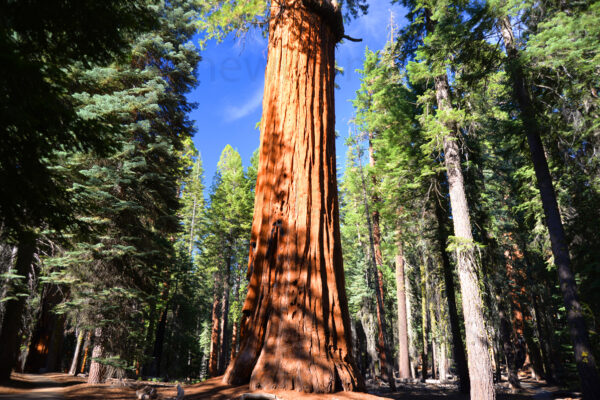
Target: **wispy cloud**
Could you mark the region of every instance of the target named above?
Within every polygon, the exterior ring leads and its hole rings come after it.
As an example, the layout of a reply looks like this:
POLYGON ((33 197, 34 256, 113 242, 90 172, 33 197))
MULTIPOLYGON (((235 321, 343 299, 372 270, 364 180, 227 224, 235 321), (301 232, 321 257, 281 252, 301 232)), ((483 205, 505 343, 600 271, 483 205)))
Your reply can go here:
POLYGON ((263 93, 263 88, 261 87, 249 98, 241 105, 230 105, 225 108, 225 118, 229 121, 235 121, 245 117, 249 115, 258 109, 262 105, 263 93))

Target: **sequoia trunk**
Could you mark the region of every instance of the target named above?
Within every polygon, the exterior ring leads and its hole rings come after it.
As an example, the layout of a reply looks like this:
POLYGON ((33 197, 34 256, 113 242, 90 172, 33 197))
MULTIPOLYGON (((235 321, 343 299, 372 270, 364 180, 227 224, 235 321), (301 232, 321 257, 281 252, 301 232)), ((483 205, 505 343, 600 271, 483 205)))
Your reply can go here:
MULTIPOLYGON (((488 349, 489 347, 483 316, 483 308, 477 273, 478 273, 475 250, 461 164, 456 123, 446 120, 445 127, 447 131, 443 139, 444 153, 444 160, 448 179, 450 199, 453 220, 458 272, 461 289, 467 348, 471 398, 484 400, 495 399, 495 393, 493 379, 493 371, 488 349)), ((447 75, 435 77, 436 96, 439 110, 443 112, 451 109, 450 94, 447 75)))
POLYGON ((541 128, 536 119, 536 112, 528 88, 524 72, 519 62, 519 53, 516 47, 511 24, 509 18, 505 18, 500 21, 500 25, 509 60, 509 75, 512 80, 515 98, 520 108, 521 116, 529 145, 532 160, 540 193, 554 258, 554 262, 557 267, 560 285, 567 314, 567 318, 577 366, 582 385, 582 390, 586 399, 600 399, 600 379, 591 347, 586 325, 578 298, 575 278, 572 270, 567 238, 564 229, 553 184, 541 139, 541 128))
POLYGON ((399 379, 407 380, 411 378, 410 370, 409 357, 408 332, 406 301, 406 295, 405 280, 404 265, 403 246, 401 241, 399 238, 397 242, 396 269, 397 303, 398 313, 398 327, 399 349, 398 353, 399 375, 399 379))
POLYGON ((269 38, 269 49, 265 83, 261 129, 261 144, 249 264, 249 289, 242 313, 240 350, 235 360, 231 362, 223 380, 231 384, 250 382, 250 389, 293 389, 308 392, 327 392, 363 389, 364 385, 353 360, 350 323, 346 295, 340 236, 336 170, 334 101, 335 46, 343 34, 333 20, 341 22, 341 14, 327 2, 290 0, 272 2, 269 38))
POLYGON ((212 319, 210 350, 208 370, 209 376, 213 377, 218 375, 218 366, 220 345, 219 342, 220 335, 219 306, 220 273, 216 272, 214 275, 214 280, 215 282, 213 292, 212 319))

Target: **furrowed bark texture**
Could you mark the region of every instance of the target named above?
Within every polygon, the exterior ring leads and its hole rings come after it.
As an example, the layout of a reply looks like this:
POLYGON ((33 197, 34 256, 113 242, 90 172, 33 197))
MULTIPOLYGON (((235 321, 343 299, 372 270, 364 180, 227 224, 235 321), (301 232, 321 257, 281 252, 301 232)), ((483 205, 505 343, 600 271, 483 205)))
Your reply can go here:
POLYGON ((410 370, 409 357, 408 330, 406 303, 406 294, 405 281, 404 262, 402 241, 398 238, 397 243, 397 251, 395 267, 396 271, 397 301, 399 350, 398 354, 399 374, 399 379, 407 380, 411 378, 410 370))
POLYGON ((231 362, 223 379, 230 384, 250 383, 250 389, 287 389, 324 393, 339 390, 361 390, 365 386, 352 358, 351 331, 345 289, 339 226, 339 212, 336 177, 334 95, 334 51, 338 38, 326 20, 297 0, 287 0, 272 3, 261 134, 261 149, 249 265, 249 290, 242 312, 240 351, 235 360, 231 362))
POLYGON ((102 328, 96 328, 95 333, 95 341, 92 353, 92 360, 90 366, 89 374, 87 384, 98 384, 102 383, 104 379, 105 366, 94 360, 103 357, 104 350, 101 343, 102 333, 102 328))
MULTIPOLYGON (((448 179, 454 234, 458 241, 456 254, 459 280, 461 289, 463 312, 465 323, 466 345, 467 349, 471 399, 485 400, 495 399, 495 393, 493 379, 493 370, 488 350, 489 346, 484 322, 480 289, 478 283, 476 258, 468 206, 461 166, 460 153, 456 128, 453 123, 449 122, 447 128, 449 133, 444 137, 444 158, 448 179)), ((448 80, 446 75, 435 77, 435 84, 438 109, 443 112, 451 109, 450 94, 448 80)))
POLYGON ((459 380, 459 391, 464 394, 470 393, 470 384, 467 360, 461 332, 458 311, 456 301, 455 289, 453 271, 449 256, 446 250, 447 246, 448 236, 446 229, 447 214, 437 200, 436 203, 436 218, 438 222, 437 231, 438 240, 443 269, 444 285, 446 296, 448 303, 448 313, 452 338, 452 346, 454 362, 459 380))
POLYGON ((582 385, 582 390, 586 399, 600 399, 600 378, 592 351, 586 325, 578 298, 575 277, 572 270, 567 238, 564 229, 552 180, 541 137, 541 128, 536 119, 536 112, 532 99, 528 90, 528 86, 523 69, 519 62, 519 53, 515 43, 511 24, 509 18, 505 18, 500 21, 500 26, 509 61, 509 72, 513 84, 514 94, 521 111, 521 117, 525 129, 545 215, 555 264, 557 268, 561 291, 567 314, 567 318, 578 371, 582 385))

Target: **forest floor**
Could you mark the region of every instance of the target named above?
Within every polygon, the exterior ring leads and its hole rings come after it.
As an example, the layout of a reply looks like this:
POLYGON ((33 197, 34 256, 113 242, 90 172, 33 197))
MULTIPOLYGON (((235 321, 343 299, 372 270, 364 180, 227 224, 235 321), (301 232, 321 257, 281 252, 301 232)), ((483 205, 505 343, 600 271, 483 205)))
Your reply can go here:
MULTIPOLYGON (((156 387, 160 400, 176 396, 176 384, 165 383, 130 381, 116 381, 99 385, 89 385, 85 383, 86 379, 59 373, 47 374, 13 374, 11 382, 0 385, 0 400, 36 399, 41 400, 136 400, 136 390, 146 385, 156 387)), ((370 385, 369 394, 361 393, 338 393, 326 395, 304 394, 293 391, 272 391, 266 392, 256 391, 251 393, 272 393, 282 400, 375 400, 380 399, 413 400, 464 400, 468 398, 456 392, 456 385, 429 383, 399 383, 397 391, 393 393, 370 385)), ((520 400, 524 399, 547 400, 553 399, 574 400, 582 397, 531 379, 522 379, 523 388, 516 393, 512 393, 503 385, 497 385, 498 400, 520 400)), ((223 384, 220 378, 213 378, 199 384, 184 386, 186 400, 231 400, 240 398, 244 393, 249 393, 248 385, 232 386, 223 384)))

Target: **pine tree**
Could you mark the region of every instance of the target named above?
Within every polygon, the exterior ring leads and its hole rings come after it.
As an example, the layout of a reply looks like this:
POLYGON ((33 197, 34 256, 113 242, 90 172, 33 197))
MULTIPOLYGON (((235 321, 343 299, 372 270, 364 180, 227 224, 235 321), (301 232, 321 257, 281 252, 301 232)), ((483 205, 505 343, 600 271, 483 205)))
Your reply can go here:
POLYGON ((78 219, 81 229, 72 232, 72 248, 54 263, 63 267, 63 274, 74 282, 70 307, 77 312, 84 325, 96 330, 92 379, 102 379, 101 368, 95 364, 102 361, 118 368, 127 368, 134 360, 142 358, 144 325, 152 298, 174 262, 175 252, 170 238, 180 229, 176 213, 179 206, 177 197, 180 168, 178 152, 183 150, 183 140, 194 131, 186 114, 191 108, 184 95, 196 82, 194 74, 199 58, 195 48, 188 41, 195 30, 196 9, 184 1, 164 4, 159 8, 160 30, 136 37, 127 63, 115 64, 108 68, 81 69, 78 74, 80 92, 73 96, 80 102, 78 113, 84 118, 102 118, 117 127, 114 139, 118 150, 108 156, 92 153, 81 153, 71 156, 64 166, 72 183, 72 190, 80 207, 78 219))

